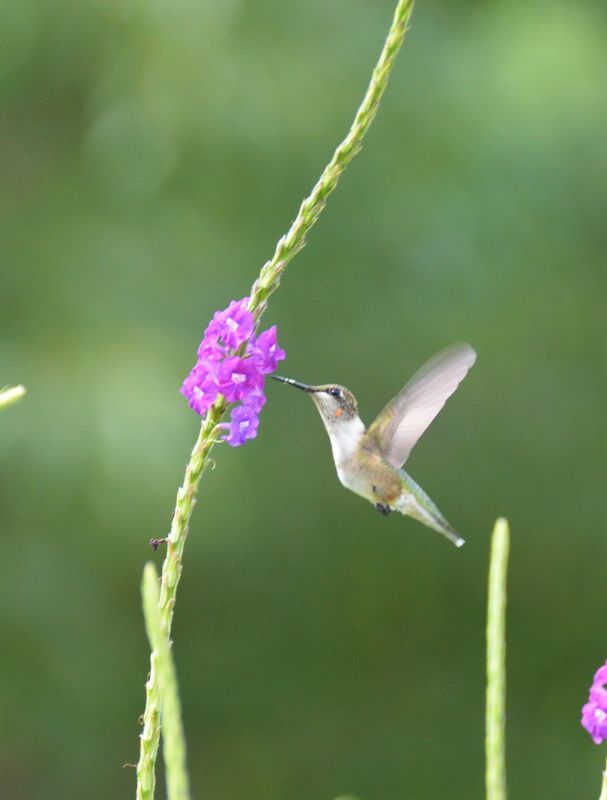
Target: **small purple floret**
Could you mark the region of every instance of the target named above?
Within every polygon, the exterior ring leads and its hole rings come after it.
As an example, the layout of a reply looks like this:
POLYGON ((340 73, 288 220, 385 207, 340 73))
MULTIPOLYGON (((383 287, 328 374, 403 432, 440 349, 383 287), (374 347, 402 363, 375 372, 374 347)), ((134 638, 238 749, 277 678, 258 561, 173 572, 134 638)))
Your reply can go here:
POLYGON ((186 397, 191 408, 199 414, 202 415, 211 407, 217 398, 218 390, 205 364, 198 362, 186 378, 181 388, 182 394, 186 397))
POLYGON ((266 398, 262 388, 257 386, 255 389, 251 390, 243 400, 244 405, 252 409, 255 413, 259 414, 266 402, 266 398))
POLYGON ((276 369, 277 362, 285 358, 285 353, 276 342, 276 325, 256 336, 254 332, 254 318, 248 307, 249 297, 240 300, 231 302, 227 309, 215 313, 205 332, 204 337, 198 349, 198 361, 184 382, 180 390, 193 410, 202 415, 206 413, 220 394, 229 404, 241 403, 232 409, 230 422, 221 424, 229 432, 222 438, 235 447, 256 436, 259 422, 258 416, 266 400, 263 390, 265 377, 276 369))
POLYGON ((591 736, 594 742, 598 744, 607 739, 607 690, 604 688, 607 683, 607 661, 606 664, 599 668, 595 674, 592 685, 590 689, 588 702, 583 706, 581 723, 591 736))
POLYGON ((230 446, 235 447, 242 445, 248 439, 256 438, 259 421, 258 415, 253 408, 247 405, 240 405, 232 409, 230 423, 223 426, 229 429, 229 434, 223 438, 227 441, 230 446))
POLYGON ((219 393, 223 395, 228 403, 244 400, 253 390, 263 384, 263 375, 254 358, 248 357, 235 357, 228 357, 219 365, 216 376, 216 381, 219 393))
POLYGON ((222 345, 233 350, 237 349, 251 337, 254 329, 254 319, 252 314, 248 309, 249 298, 246 297, 239 301, 232 301, 226 310, 215 313, 205 332, 203 342, 220 341, 222 345))
POLYGON ((272 327, 260 334, 253 344, 252 353, 257 359, 261 369, 264 374, 268 374, 276 371, 277 361, 285 359, 285 353, 282 349, 278 347, 276 340, 276 325, 272 327))

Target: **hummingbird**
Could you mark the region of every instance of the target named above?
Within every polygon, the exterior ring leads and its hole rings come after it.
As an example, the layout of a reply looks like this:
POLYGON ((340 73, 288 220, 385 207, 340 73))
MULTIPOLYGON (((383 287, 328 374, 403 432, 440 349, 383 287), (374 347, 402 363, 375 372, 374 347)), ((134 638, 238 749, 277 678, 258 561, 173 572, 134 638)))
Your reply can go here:
POLYGON ((359 416, 356 397, 347 388, 338 384, 309 385, 290 378, 272 375, 275 380, 297 387, 309 394, 317 407, 330 439, 337 475, 343 486, 371 502, 380 513, 386 516, 395 511, 411 517, 442 534, 460 548, 464 542, 435 504, 409 474, 402 469, 416 443, 454 392, 476 360, 476 352, 468 343, 454 344, 438 353, 420 368, 397 395, 390 401, 367 429, 359 416))

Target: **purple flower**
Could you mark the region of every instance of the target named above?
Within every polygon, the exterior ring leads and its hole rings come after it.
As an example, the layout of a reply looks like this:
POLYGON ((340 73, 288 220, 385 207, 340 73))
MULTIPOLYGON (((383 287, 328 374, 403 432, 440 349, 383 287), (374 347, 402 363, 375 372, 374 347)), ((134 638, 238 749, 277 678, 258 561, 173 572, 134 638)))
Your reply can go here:
POLYGON ((598 744, 607 739, 607 690, 604 688, 607 683, 607 661, 595 674, 592 685, 590 689, 588 702, 583 706, 581 723, 592 737, 594 742, 598 744))
POLYGON ((247 439, 251 439, 256 437, 259 423, 259 419, 257 414, 254 409, 246 405, 239 405, 232 410, 230 423, 222 425, 229 430, 229 435, 223 437, 231 447, 235 447, 244 444, 247 439))
POLYGON ((263 375, 260 371, 258 363, 253 358, 228 357, 219 365, 216 378, 218 390, 229 403, 242 400, 263 382, 263 375))
POLYGON ((258 416, 266 400, 263 390, 265 376, 275 370, 278 361, 285 358, 285 353, 276 342, 276 325, 258 335, 254 335, 254 317, 248 309, 249 298, 231 302, 227 309, 215 313, 205 332, 204 337, 198 349, 198 361, 183 383, 181 390, 193 410, 203 415, 221 394, 228 404, 241 403, 232 410, 230 423, 222 424, 229 432, 224 438, 232 446, 238 446, 256 436, 259 422, 258 416))
POLYGON ((266 402, 266 398, 262 388, 257 386, 256 388, 252 389, 243 400, 243 404, 254 411, 259 414, 266 402))
POLYGON ((184 381, 180 391, 186 397, 191 408, 199 414, 204 414, 216 400, 218 392, 217 387, 212 377, 204 363, 198 362, 184 381))
POLYGON ((221 361, 225 355, 225 348, 220 345, 216 339, 207 339, 205 335, 198 349, 198 357, 199 361, 203 361, 210 364, 221 361))
POLYGON ((213 319, 206 330, 202 345, 207 341, 220 341, 225 346, 231 349, 236 350, 251 337, 254 329, 254 319, 252 314, 248 309, 249 298, 246 297, 239 301, 232 301, 226 310, 215 313, 213 319))
POLYGON ((285 353, 282 349, 278 347, 276 339, 276 326, 272 326, 257 337, 252 343, 251 352, 258 361, 261 369, 264 374, 268 374, 276 370, 277 362, 285 358, 285 353))
POLYGON ((594 676, 593 681, 593 685, 597 685, 602 686, 607 684, 607 662, 603 666, 598 669, 594 676))

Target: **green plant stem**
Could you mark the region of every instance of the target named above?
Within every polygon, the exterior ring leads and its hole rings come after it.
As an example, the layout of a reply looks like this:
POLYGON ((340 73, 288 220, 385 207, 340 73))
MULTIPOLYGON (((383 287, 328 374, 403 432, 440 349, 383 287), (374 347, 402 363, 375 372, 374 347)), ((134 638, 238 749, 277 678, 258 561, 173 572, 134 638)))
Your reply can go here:
POLYGON ((601 793, 599 799, 600 800, 607 800, 607 762, 604 771, 603 770, 602 779, 601 793))
POLYGON ((488 593, 487 638, 486 737, 485 741, 486 759, 486 800, 506 800, 505 741, 506 658, 506 634, 507 570, 509 550, 509 529, 507 520, 501 518, 496 521, 492 537, 488 593))
MULTIPOLYGON (((307 234, 320 215, 341 174, 360 149, 364 137, 377 111, 397 53, 403 41, 413 6, 413 0, 399 0, 390 29, 364 98, 347 135, 338 147, 310 194, 302 203, 296 218, 287 233, 279 240, 272 258, 264 265, 251 289, 249 306, 258 324, 266 308, 268 298, 278 287, 282 273, 291 259, 305 244, 307 234)), ((162 569, 159 605, 162 622, 168 639, 170 635, 176 592, 182 569, 182 555, 200 478, 209 460, 209 455, 219 435, 217 428, 227 408, 221 398, 208 412, 202 423, 198 438, 187 466, 183 483, 178 491, 175 509, 167 542, 167 552, 162 569)), ((152 653, 149 678, 146 684, 146 702, 137 771, 137 800, 152 800, 154 793, 154 771, 160 733, 160 718, 157 705, 157 674, 152 653)))
MULTIPOLYGON (((176 504, 166 545, 167 551, 163 565, 158 605, 160 617, 165 636, 169 640, 177 588, 182 569, 182 555, 199 482, 203 471, 208 461, 208 456, 219 434, 217 427, 224 413, 223 401, 218 401, 209 411, 203 421, 186 470, 182 486, 178 489, 176 504)), ((150 660, 150 671, 146 686, 146 705, 142 720, 143 728, 140 740, 140 755, 137 767, 137 800, 153 800, 155 788, 155 766, 160 736, 160 708, 156 656, 153 651, 150 660)))
POLYGON ((160 613, 158 575, 154 564, 148 562, 144 569, 142 584, 142 595, 145 623, 151 650, 155 658, 156 682, 158 695, 155 700, 160 702, 161 720, 163 731, 163 749, 166 773, 167 792, 169 800, 190 800, 189 783, 186 766, 186 751, 176 673, 170 644, 160 613))
POLYGON ((157 674, 157 654, 152 651, 150 657, 150 671, 145 685, 146 693, 146 702, 145 713, 142 719, 143 727, 140 737, 140 754, 137 766, 137 799, 152 800, 155 790, 155 766, 160 737, 159 736, 161 720, 159 689, 157 674))
POLYGON ((311 192, 302 202, 297 215, 289 230, 278 242, 273 257, 262 267, 259 277, 252 287, 250 307, 258 320, 265 309, 267 299, 278 287, 283 270, 296 253, 304 247, 307 234, 324 208, 328 197, 336 187, 342 173, 361 148, 363 140, 375 116, 387 84, 395 58, 402 44, 413 8, 413 0, 398 0, 392 23, 366 93, 345 139, 340 143, 311 192))
POLYGON ((26 392, 25 386, 19 385, 18 386, 10 387, 0 390, 0 410, 16 402, 24 396, 26 392))

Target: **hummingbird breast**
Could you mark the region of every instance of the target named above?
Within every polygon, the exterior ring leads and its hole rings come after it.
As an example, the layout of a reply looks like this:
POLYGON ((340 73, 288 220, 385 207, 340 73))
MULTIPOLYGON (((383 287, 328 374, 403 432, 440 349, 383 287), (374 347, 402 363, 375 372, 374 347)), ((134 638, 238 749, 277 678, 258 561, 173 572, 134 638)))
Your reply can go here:
POLYGON ((374 504, 380 504, 395 507, 402 490, 402 483, 398 474, 382 457, 379 453, 370 451, 360 445, 352 456, 336 464, 339 480, 345 487, 374 504))
POLYGON ((360 418, 356 416, 342 422, 325 424, 331 441, 333 456, 338 477, 343 486, 374 504, 380 503, 394 508, 401 492, 402 484, 398 472, 391 467, 377 450, 368 447, 365 443, 365 427, 360 418))

